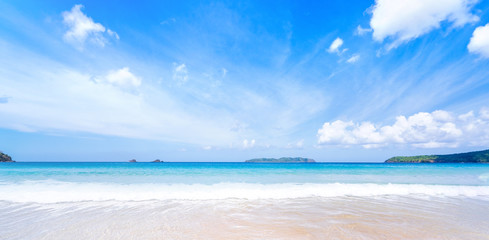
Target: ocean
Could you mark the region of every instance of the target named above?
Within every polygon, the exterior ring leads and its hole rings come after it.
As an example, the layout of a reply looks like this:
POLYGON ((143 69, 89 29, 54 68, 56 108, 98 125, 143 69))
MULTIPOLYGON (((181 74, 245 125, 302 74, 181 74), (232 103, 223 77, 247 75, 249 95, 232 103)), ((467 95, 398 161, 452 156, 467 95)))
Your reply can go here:
POLYGON ((0 163, 0 239, 489 239, 489 164, 409 164, 353 163, 272 164, 260 163, 32 163, 0 163))

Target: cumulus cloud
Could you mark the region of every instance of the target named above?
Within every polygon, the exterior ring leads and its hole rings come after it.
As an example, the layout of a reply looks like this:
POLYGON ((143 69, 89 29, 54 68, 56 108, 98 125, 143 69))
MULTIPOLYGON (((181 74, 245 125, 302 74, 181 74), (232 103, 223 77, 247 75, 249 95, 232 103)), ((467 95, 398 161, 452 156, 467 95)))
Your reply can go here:
POLYGON ((343 40, 341 38, 337 37, 331 44, 329 48, 328 47, 328 52, 331 53, 340 53, 341 51, 340 49, 343 44, 343 40))
MULTIPOLYGON (((81 10, 83 7, 83 5, 75 5, 70 11, 66 11, 62 13, 63 18, 63 22, 68 28, 67 32, 64 35, 64 40, 72 44, 81 50, 83 47, 85 42, 88 40, 91 42, 103 47, 107 43, 107 39, 102 34, 106 32, 106 28, 102 24, 93 22, 93 19, 84 14, 81 10)), ((107 34, 112 37, 119 39, 119 37, 117 33, 109 29, 108 28, 107 34)))
POLYGON ((353 63, 357 62, 360 58, 360 55, 359 54, 355 54, 351 56, 347 61, 349 63, 353 63))
POLYGON ((477 27, 474 31, 469 43, 467 47, 470 53, 478 54, 483 57, 485 58, 489 58, 489 23, 484 26, 477 27))
POLYGON ((173 78, 173 80, 177 81, 178 84, 182 84, 188 81, 188 72, 187 68, 185 64, 178 64, 174 63, 173 78))
POLYGON ((97 79, 97 82, 104 82, 125 89, 129 89, 133 88, 138 87, 140 86, 142 82, 141 78, 136 76, 132 73, 131 73, 129 67, 125 67, 120 69, 110 71, 107 75, 102 78, 97 79))
POLYGON ((371 9, 372 17, 370 21, 370 25, 373 30, 373 39, 380 42, 384 41, 387 37, 393 41, 388 45, 388 49, 394 48, 405 42, 409 41, 440 27, 441 22, 449 22, 451 27, 460 27, 468 23, 479 21, 479 17, 472 14, 471 11, 477 0, 412 0, 408 1, 402 0, 376 0, 375 4, 371 9))
POLYGON ((379 147, 390 145, 410 145, 414 147, 424 148, 455 147, 462 145, 479 146, 484 146, 489 144, 489 109, 485 108, 480 110, 478 116, 471 112, 457 116, 452 113, 441 110, 435 111, 431 113, 421 112, 408 117, 402 116, 397 117, 395 123, 391 125, 379 126, 369 122, 355 123, 351 121, 346 122, 339 120, 332 122, 326 122, 318 132, 318 141, 319 145, 342 145, 347 146, 360 145, 366 148, 379 147))

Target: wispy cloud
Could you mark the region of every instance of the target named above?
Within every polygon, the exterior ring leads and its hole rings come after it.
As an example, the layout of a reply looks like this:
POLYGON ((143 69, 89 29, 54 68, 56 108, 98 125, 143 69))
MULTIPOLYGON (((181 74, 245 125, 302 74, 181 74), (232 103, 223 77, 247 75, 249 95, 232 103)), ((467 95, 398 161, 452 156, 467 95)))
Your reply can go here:
POLYGON ((359 54, 355 54, 351 56, 347 61, 349 63, 353 63, 357 62, 360 58, 360 55, 359 54))
POLYGON ((176 21, 176 19, 174 18, 170 18, 166 20, 165 20, 159 23, 162 25, 169 25, 169 24, 177 22, 176 21))
POLYGON ((173 63, 174 68, 173 71, 173 80, 175 81, 180 85, 186 83, 188 80, 188 71, 186 65, 182 63, 182 64, 173 63))
POLYGON ((212 150, 214 148, 211 146, 203 146, 202 149, 208 151, 208 150, 212 150))
MULTIPOLYGON (((244 60, 241 64, 230 64, 227 60, 228 55, 218 56, 200 46, 200 42, 192 43, 181 49, 193 49, 195 55, 185 55, 190 52, 179 53, 170 52, 172 58, 166 62, 160 60, 152 61, 147 60, 140 62, 124 51, 113 51, 110 55, 89 49, 65 61, 56 61, 49 57, 30 52, 15 43, 9 44, 0 42, 2 70, 0 74, 0 94, 6 94, 17 101, 11 101, 0 109, 0 114, 9 116, 0 120, 0 127, 30 132, 74 134, 80 133, 143 139, 150 139, 220 147, 231 144, 243 147, 243 139, 248 139, 248 146, 257 146, 251 141, 255 139, 280 145, 289 142, 290 133, 296 131, 299 126, 313 117, 326 106, 321 91, 306 86, 297 82, 293 83, 267 73, 263 74, 265 68, 254 66, 244 60), (179 83, 185 83, 185 87, 174 88, 171 84, 161 84, 173 80, 179 83), (256 89, 253 84, 268 81, 269 87, 256 89), (194 60, 196 55, 206 59, 213 59, 213 62, 194 60), (238 121, 242 127, 237 131, 233 131, 233 127, 238 121), (71 63, 83 59, 82 67, 71 63), (226 81, 224 85, 214 83, 215 79, 226 81), (213 80, 205 76, 205 72, 211 72, 213 80), (182 59, 178 64, 174 59, 182 59), (187 59, 193 63, 187 65, 187 59)), ((88 33, 86 41, 93 36, 88 33)), ((211 41, 203 37, 204 41, 211 41)))
POLYGON ((364 28, 359 25, 358 25, 356 29, 355 30, 354 34, 360 36, 362 36, 373 31, 371 28, 364 28))
MULTIPOLYGON (((470 3, 467 11, 452 11, 452 0, 446 3, 447 10, 440 10, 438 4, 427 1, 420 4, 420 11, 392 9, 393 15, 383 8, 384 1, 378 0, 372 10, 372 16, 386 21, 374 29, 357 26, 360 19, 348 18, 348 26, 310 31, 283 11, 277 11, 275 20, 266 25, 262 24, 264 19, 246 15, 236 5, 223 3, 205 4, 186 9, 196 14, 175 13, 179 20, 159 23, 160 15, 143 19, 154 21, 152 27, 129 24, 115 32, 109 29, 102 15, 91 15, 87 4, 86 12, 80 4, 61 14, 67 19, 62 23, 54 21, 38 24, 35 14, 24 14, 22 19, 12 15, 0 25, 18 31, 20 41, 11 41, 15 36, 0 39, 0 96, 9 96, 8 104, 0 104, 0 127, 42 133, 91 134, 178 142, 191 149, 187 144, 210 147, 214 150, 227 148, 242 149, 246 146, 254 151, 272 146, 282 150, 294 151, 316 141, 318 126, 330 119, 346 119, 346 132, 362 127, 362 121, 370 122, 374 128, 373 137, 384 127, 395 125, 395 116, 403 115, 407 120, 419 112, 431 112, 437 108, 460 113, 487 105, 489 72, 484 71, 485 61, 474 61, 465 48, 473 30, 463 29, 464 37, 433 35, 436 45, 428 39, 378 58, 373 57, 379 44, 364 37, 352 37, 352 23, 358 35, 380 34, 382 41, 389 45, 398 41, 402 44, 432 31, 439 26, 418 21, 417 17, 436 15, 435 22, 448 29, 473 22, 474 16, 470 3), (88 45, 103 46, 120 37, 125 38, 119 44, 102 49, 88 45), (437 10, 424 11, 426 4, 437 10), (71 44, 60 44, 64 40, 71 44)), ((352 145, 378 146, 388 142, 368 138, 352 145)), ((468 51, 482 56, 482 46, 474 41, 468 51)), ((326 141, 322 145, 333 144, 326 141)))
POLYGON ((304 139, 302 139, 296 142, 287 144, 287 146, 285 146, 285 149, 302 149, 304 146, 304 139))
MULTIPOLYGON (((49 133, 85 133, 132 138, 161 140, 200 144, 212 144, 218 145, 238 141, 236 134, 230 131, 232 118, 222 114, 219 122, 215 122, 211 115, 206 116, 199 113, 197 109, 176 101, 169 92, 149 86, 140 85, 142 79, 135 75, 127 68, 109 71, 100 81, 94 81, 95 75, 81 72, 65 65, 31 53, 24 53, 12 46, 2 46, 2 56, 16 56, 15 61, 2 61, 2 66, 10 70, 0 73, 0 89, 16 100, 3 105, 0 109, 0 114, 7 116, 0 119, 0 127, 22 131, 35 131, 49 133), (126 91, 125 87, 139 87, 140 94, 136 94, 126 91)), ((198 106, 213 114, 209 106, 198 106)))
POLYGON ((113 37, 118 40, 120 39, 119 35, 115 32, 110 29, 107 29, 107 34, 112 37, 113 37))

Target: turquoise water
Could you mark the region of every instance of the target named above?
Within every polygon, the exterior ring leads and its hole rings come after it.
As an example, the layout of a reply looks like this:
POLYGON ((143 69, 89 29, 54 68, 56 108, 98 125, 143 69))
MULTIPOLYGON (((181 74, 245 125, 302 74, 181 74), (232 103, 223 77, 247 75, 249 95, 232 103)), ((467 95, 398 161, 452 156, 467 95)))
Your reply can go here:
POLYGON ((489 197, 489 165, 479 164, 392 164, 370 163, 331 163, 297 164, 213 163, 7 163, 0 166, 0 200, 19 202, 61 202, 103 200, 200 199, 220 199, 233 198, 256 199, 277 199, 311 197, 402 195, 489 197))
POLYGON ((488 221, 489 207, 489 165, 479 164, 396 164, 362 163, 269 164, 233 163, 0 163, 0 227, 0 239, 257 239, 489 239, 488 221))
POLYGON ((25 181, 51 180, 55 181, 78 182, 118 183, 122 184, 139 183, 158 183, 211 184, 226 182, 271 184, 276 183, 376 183, 385 184, 389 183, 412 184, 472 185, 489 185, 489 165, 483 164, 393 164, 371 163, 327 163, 305 164, 261 164, 239 163, 53 163, 10 163, 0 165, 0 183, 19 183, 25 181))

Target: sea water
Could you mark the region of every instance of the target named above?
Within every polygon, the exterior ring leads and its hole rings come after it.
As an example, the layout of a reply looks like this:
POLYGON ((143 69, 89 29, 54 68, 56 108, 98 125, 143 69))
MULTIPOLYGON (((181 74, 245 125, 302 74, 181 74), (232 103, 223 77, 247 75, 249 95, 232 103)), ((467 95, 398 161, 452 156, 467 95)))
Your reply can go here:
POLYGON ((261 163, 1 163, 0 168, 0 239, 489 239, 489 164, 402 164, 356 163, 271 164, 261 163))

